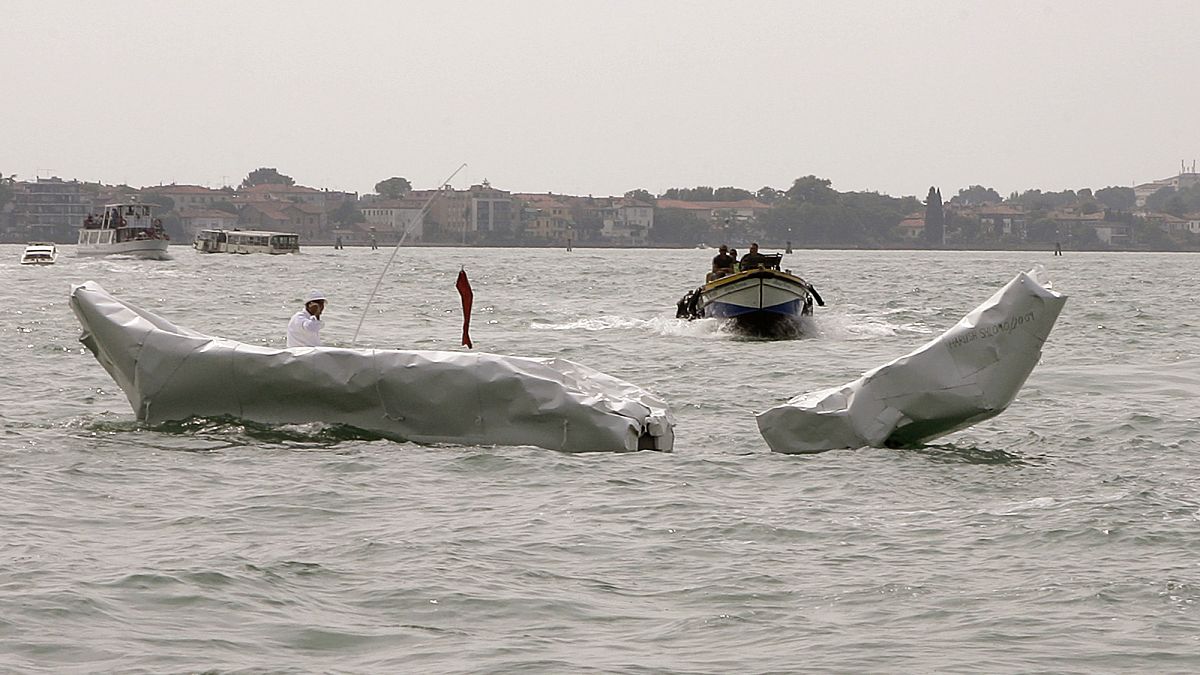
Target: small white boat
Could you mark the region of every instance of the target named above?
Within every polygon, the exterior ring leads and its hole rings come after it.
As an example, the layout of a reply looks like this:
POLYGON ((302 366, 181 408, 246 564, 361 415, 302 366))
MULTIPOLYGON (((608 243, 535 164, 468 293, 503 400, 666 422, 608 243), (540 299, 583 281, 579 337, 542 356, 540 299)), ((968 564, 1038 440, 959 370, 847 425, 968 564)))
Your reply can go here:
POLYGON ((153 216, 155 205, 143 203, 122 203, 106 205, 100 219, 90 214, 80 228, 76 256, 126 255, 140 258, 164 260, 169 259, 168 251, 169 237, 163 228, 161 220, 153 216))
POLYGON ((269 231, 205 229, 198 232, 193 242, 193 248, 202 253, 234 253, 243 254, 254 253, 283 254, 300 252, 299 235, 295 233, 269 231))
POLYGON ((35 242, 27 245, 22 255, 20 262, 23 265, 45 265, 54 264, 57 258, 57 249, 55 244, 43 242, 35 242))
POLYGON ((162 317, 119 300, 91 281, 71 289, 70 305, 83 329, 81 340, 124 391, 138 420, 153 424, 198 417, 228 416, 267 424, 320 422, 349 425, 393 440, 474 445, 528 445, 566 452, 672 450, 674 422, 666 404, 634 385, 570 361, 479 353, 303 347, 276 349, 210 336, 176 326, 162 317))

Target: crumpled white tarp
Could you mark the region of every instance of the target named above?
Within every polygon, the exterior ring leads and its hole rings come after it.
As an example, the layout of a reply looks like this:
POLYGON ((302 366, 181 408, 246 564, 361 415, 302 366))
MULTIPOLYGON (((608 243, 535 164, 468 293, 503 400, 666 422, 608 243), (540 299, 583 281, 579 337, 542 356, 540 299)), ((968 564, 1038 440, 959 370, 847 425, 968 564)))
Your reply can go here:
POLYGON ((82 341, 124 391, 138 419, 153 424, 199 416, 228 416, 265 423, 342 423, 396 440, 475 445, 531 445, 568 452, 599 451, 672 450, 674 422, 666 404, 634 385, 567 360, 512 357, 485 353, 351 349, 328 347, 267 348, 206 335, 176 326, 159 316, 119 300, 92 281, 72 287, 70 304, 83 329, 82 341))
POLYGON ((784 453, 808 453, 840 448, 913 446, 967 427, 1003 412, 1010 404, 1041 356, 1041 350, 1067 298, 1036 281, 1039 270, 1020 274, 942 335, 907 355, 868 372, 846 385, 804 394, 756 415, 761 434, 773 451, 784 453))

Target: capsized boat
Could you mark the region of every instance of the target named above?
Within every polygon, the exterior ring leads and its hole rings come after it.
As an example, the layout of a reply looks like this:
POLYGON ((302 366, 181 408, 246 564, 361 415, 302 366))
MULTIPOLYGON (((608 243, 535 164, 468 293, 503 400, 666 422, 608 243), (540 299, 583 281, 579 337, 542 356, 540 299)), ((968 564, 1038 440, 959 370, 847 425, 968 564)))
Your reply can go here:
POLYGON ((39 242, 34 242, 27 245, 23 252, 20 260, 20 264, 25 265, 47 265, 55 263, 58 255, 57 249, 55 243, 39 242))
POLYGON ((913 447, 1001 414, 1012 402, 1041 357, 1041 351, 1067 298, 1039 282, 1040 270, 1020 274, 940 336, 907 355, 865 373, 859 379, 844 385, 804 394, 756 415, 759 430, 773 451, 784 453, 810 453, 839 448, 878 447, 913 447))
POLYGON ((170 258, 168 253, 169 235, 165 232, 161 219, 154 217, 153 211, 155 204, 131 202, 105 205, 103 214, 98 218, 90 214, 82 224, 79 233, 76 256, 126 255, 146 259, 166 260, 170 258))
POLYGON ((561 359, 526 358, 480 353, 303 347, 276 349, 210 336, 177 326, 164 318, 114 297, 93 281, 71 287, 70 305, 83 329, 81 340, 124 391, 138 419, 152 425, 194 417, 229 416, 268 424, 320 422, 344 424, 399 441, 480 445, 529 445, 569 452, 601 451, 672 450, 674 421, 666 404, 636 386, 587 367, 561 359))
POLYGON ((794 337, 801 332, 801 317, 812 315, 814 303, 823 306, 824 302, 812 284, 786 270, 779 269, 783 254, 762 255, 766 262, 761 265, 712 280, 684 295, 677 303, 677 319, 715 318, 729 320, 736 331, 752 336, 772 338, 794 337))

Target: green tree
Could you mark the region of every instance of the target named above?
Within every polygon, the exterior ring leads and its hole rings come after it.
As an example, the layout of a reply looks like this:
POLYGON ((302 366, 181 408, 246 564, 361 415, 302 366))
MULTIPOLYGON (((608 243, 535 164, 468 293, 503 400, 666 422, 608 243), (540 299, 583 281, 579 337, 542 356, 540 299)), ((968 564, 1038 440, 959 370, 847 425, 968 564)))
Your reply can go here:
POLYGON ((797 204, 827 205, 836 203, 838 199, 838 193, 832 189, 830 180, 819 178, 814 175, 809 175, 796 179, 786 193, 788 199, 797 204))
POLYGON ((377 183, 374 188, 377 194, 390 199, 399 199, 411 191, 412 187, 408 179, 401 177, 392 177, 377 183))
POLYGON ((769 204, 771 204, 783 197, 783 193, 769 186, 764 186, 755 193, 755 197, 760 201, 769 204))
POLYGON ((624 193, 624 198, 645 202, 653 205, 656 201, 656 198, 649 191, 639 188, 637 189, 630 190, 624 193))
POLYGON ((291 186, 295 184, 295 180, 289 176, 280 173, 275 168, 261 167, 250 172, 240 185, 242 189, 259 185, 269 184, 274 185, 279 184, 291 186))
POLYGON ((237 206, 228 201, 217 201, 211 203, 210 206, 213 209, 222 211, 236 216, 239 212, 237 206))
POLYGON ((715 201, 714 188, 707 186, 698 186, 694 188, 669 188, 662 196, 663 198, 687 201, 715 201))
POLYGON ((588 208, 583 204, 576 204, 571 209, 572 217, 575 223, 576 243, 583 243, 598 241, 603 227, 603 219, 597 210, 588 208))
POLYGON ((754 198, 754 194, 744 189, 729 186, 716 189, 713 196, 715 201, 739 201, 754 198))
POLYGON ((959 190, 957 195, 951 198, 950 203, 956 206, 970 206, 979 205, 987 203, 999 203, 1003 201, 998 192, 991 188, 978 185, 973 185, 967 188, 959 190))
POLYGON ((1096 191, 1094 195, 1096 200, 1109 209, 1121 211, 1130 211, 1136 206, 1136 195, 1133 188, 1125 187, 1110 186, 1096 191))
POLYGON ((654 220, 654 225, 649 234, 652 241, 659 243, 690 245, 695 245, 702 242, 708 230, 708 224, 686 209, 668 209, 655 209, 654 220))
POLYGON ((935 245, 942 245, 945 241, 945 219, 943 205, 940 191, 931 186, 926 200, 925 217, 925 226, 923 237, 926 242, 935 245))
POLYGON ((330 220, 337 224, 344 225, 365 222, 365 217, 357 207, 354 201, 350 199, 344 199, 330 214, 330 220))

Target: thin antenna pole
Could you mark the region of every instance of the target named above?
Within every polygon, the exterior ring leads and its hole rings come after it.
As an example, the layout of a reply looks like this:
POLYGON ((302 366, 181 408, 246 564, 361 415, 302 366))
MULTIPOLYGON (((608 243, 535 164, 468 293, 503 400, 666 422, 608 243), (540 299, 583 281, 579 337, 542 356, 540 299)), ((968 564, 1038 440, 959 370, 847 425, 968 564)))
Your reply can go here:
POLYGON ((422 222, 425 214, 433 201, 449 182, 468 164, 464 163, 446 178, 427 200, 415 218, 411 220, 405 230, 384 267, 366 303, 352 339, 352 346, 356 345, 357 337, 370 305, 400 247, 417 222, 422 222))

